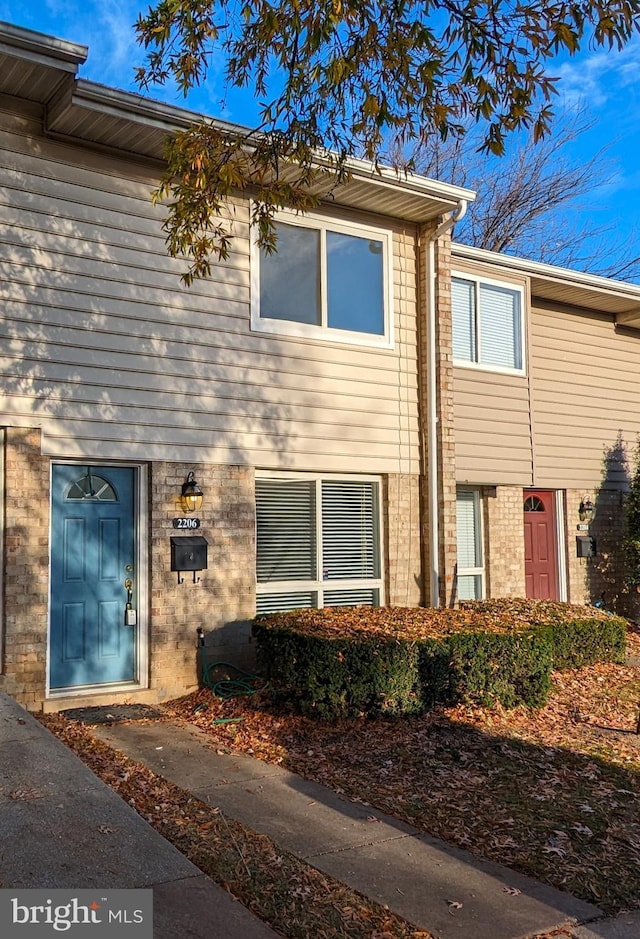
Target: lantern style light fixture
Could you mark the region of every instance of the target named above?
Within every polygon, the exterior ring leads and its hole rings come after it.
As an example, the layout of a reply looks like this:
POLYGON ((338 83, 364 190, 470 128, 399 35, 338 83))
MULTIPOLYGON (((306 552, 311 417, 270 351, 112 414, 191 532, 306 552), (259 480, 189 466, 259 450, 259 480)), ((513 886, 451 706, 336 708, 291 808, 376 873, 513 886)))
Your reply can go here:
POLYGON ((579 507, 579 515, 580 521, 589 524, 593 522, 595 515, 595 507, 593 502, 590 497, 587 496, 582 498, 579 507))
POLYGON ((193 513, 201 508, 203 501, 203 493, 195 478, 194 471, 188 473, 185 481, 182 486, 181 495, 181 502, 183 510, 187 513, 193 513))

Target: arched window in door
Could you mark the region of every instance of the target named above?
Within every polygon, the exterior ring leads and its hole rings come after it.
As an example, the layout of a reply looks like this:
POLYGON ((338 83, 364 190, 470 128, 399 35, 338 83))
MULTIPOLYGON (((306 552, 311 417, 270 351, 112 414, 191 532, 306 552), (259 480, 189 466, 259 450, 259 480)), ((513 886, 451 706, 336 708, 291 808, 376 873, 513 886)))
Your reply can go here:
POLYGON ((524 502, 524 512, 545 512, 545 507, 542 501, 539 497, 534 495, 526 498, 524 502))
POLYGON ((111 483, 103 477, 91 473, 89 468, 86 474, 82 476, 72 483, 66 495, 66 501, 83 501, 118 502, 118 497, 116 492, 111 483))

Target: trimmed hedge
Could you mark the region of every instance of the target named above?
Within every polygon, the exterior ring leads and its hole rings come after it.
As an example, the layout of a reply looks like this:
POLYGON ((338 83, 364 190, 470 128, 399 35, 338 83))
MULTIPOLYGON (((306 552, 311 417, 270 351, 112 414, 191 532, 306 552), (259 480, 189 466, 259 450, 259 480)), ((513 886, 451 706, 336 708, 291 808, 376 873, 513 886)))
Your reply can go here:
POLYGON ((500 634, 479 631, 454 633, 449 638, 452 702, 463 701, 490 706, 497 702, 508 708, 523 704, 536 708, 541 707, 546 703, 550 689, 550 676, 552 664, 552 649, 550 637, 532 632, 517 632, 509 634, 500 634))
POLYGON ((560 670, 578 668, 601 662, 625 663, 626 654, 627 621, 623 618, 589 606, 574 605, 556 601, 537 601, 522 599, 465 601, 461 605, 461 609, 493 617, 507 615, 511 616, 515 622, 525 622, 537 632, 549 636, 553 647, 553 668, 560 670))
POLYGON ((411 714, 420 711, 417 683, 418 650, 414 644, 406 644, 372 638, 357 642, 350 639, 313 636, 288 627, 262 621, 255 624, 258 663, 271 688, 274 701, 279 704, 294 704, 301 712, 329 719, 339 715, 354 716, 361 714, 411 714))
POLYGON ((548 698, 551 669, 574 667, 599 661, 625 661, 626 621, 594 609, 547 602, 500 600, 465 602, 459 610, 353 607, 290 611, 257 617, 254 622, 258 664, 270 685, 275 702, 328 720, 340 717, 418 714, 436 705, 463 702, 490 705, 542 707, 548 698))

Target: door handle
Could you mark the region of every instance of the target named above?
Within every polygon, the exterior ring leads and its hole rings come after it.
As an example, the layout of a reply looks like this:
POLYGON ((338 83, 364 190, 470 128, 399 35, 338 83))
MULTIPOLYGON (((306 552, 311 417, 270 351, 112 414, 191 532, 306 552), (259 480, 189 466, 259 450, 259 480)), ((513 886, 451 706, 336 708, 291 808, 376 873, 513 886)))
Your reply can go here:
POLYGON ((133 587, 133 582, 131 578, 128 578, 123 582, 127 592, 127 600, 125 605, 124 626, 133 626, 137 625, 137 617, 136 610, 132 607, 133 587))

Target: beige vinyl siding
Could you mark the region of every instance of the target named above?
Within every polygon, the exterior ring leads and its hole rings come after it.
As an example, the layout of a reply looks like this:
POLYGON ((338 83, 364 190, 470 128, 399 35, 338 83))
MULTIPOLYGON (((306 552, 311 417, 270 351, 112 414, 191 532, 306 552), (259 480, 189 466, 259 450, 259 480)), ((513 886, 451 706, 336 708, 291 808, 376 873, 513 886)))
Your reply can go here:
MULTIPOLYGON (((513 375, 485 367, 454 365, 454 420, 456 451, 456 478, 459 483, 497 485, 501 484, 530 485, 532 480, 533 462, 531 435, 528 368, 525 375, 513 375)), ((493 282, 504 281, 505 286, 520 286, 524 288, 525 367, 528 349, 527 326, 528 285, 522 278, 498 271, 489 271, 481 266, 455 257, 452 262, 454 272, 487 279, 493 282)))
POLYGON ((507 375, 482 369, 454 367, 454 421, 456 444, 456 475, 459 483, 512 484, 530 485, 532 477, 532 457, 529 412, 529 400, 528 381, 526 377, 507 375))
POLYGON ((394 229, 395 346, 388 350, 250 334, 249 207, 239 200, 230 207, 235 235, 231 259, 215 264, 211 280, 183 289, 178 278, 185 265, 166 256, 161 226, 162 210, 152 206, 149 195, 156 178, 144 166, 37 136, 35 122, 24 136, 25 123, 0 113, 5 129, 0 135, 0 354, 3 423, 42 426, 44 452, 53 455, 230 462, 265 467, 347 472, 418 472, 418 458, 414 231, 410 226, 394 229))
POLYGON ((624 476, 616 462, 605 461, 607 456, 619 454, 619 440, 628 452, 633 449, 640 429, 640 330, 616 329, 612 317, 605 314, 573 312, 538 302, 533 308, 531 320, 532 366, 532 407, 536 461, 536 485, 542 487, 583 488, 588 489, 601 485, 605 478, 608 485, 625 484, 624 476))

